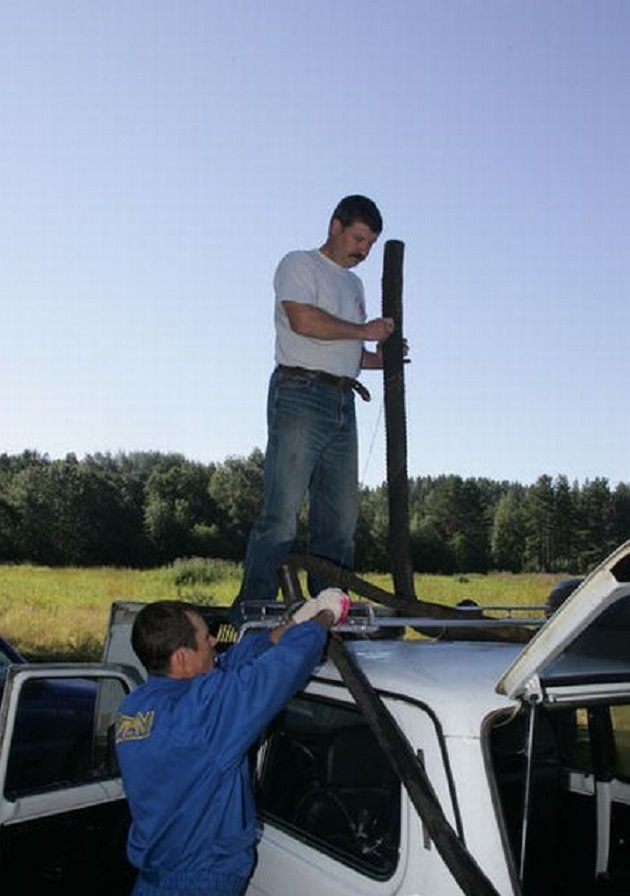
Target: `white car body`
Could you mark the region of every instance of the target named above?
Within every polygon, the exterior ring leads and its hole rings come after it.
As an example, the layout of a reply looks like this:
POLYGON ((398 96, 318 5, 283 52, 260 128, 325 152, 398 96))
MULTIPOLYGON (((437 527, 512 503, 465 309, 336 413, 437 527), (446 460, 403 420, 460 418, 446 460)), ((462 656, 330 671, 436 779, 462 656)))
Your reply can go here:
MULTIPOLYGON (((446 816, 455 828, 460 820, 466 844, 501 894, 515 893, 509 872, 481 738, 484 725, 496 712, 513 711, 515 703, 494 691, 500 675, 519 653, 517 645, 380 641, 353 643, 349 649, 399 725, 414 751, 422 751, 423 764, 446 816)), ((425 831, 412 802, 402 790, 400 856, 394 874, 387 880, 375 880, 267 821, 259 848, 259 863, 247 895, 281 896, 292 878, 298 882, 301 896, 348 896, 352 894, 426 894, 432 896, 462 893, 425 831)), ((336 701, 352 701, 330 661, 319 668, 306 693, 336 701)))
MULTIPOLYGON (((345 645, 421 761, 444 814, 497 894, 618 894, 630 892, 630 542, 606 560, 526 644, 461 641, 354 641, 345 645)), ((266 746, 259 758, 259 771, 263 782, 261 808, 263 827, 258 866, 247 896, 279 896, 290 891, 306 896, 448 896, 464 892, 451 873, 404 787, 401 791, 397 859, 382 875, 356 866, 350 846, 346 858, 325 842, 325 829, 313 835, 287 811, 266 810, 266 746)), ((305 693, 315 701, 352 702, 336 668, 329 661, 316 671, 305 693)), ((283 771, 278 769, 276 786, 280 785, 283 771)), ((363 762, 359 748, 355 762, 363 762)))

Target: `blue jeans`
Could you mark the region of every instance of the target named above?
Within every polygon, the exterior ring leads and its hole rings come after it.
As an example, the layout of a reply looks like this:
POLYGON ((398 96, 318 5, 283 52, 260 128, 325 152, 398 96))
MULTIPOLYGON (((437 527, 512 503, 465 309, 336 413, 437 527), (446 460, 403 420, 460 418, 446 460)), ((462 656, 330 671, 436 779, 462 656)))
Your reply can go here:
MULTIPOLYGON (((250 533, 244 565, 244 574, 240 592, 235 602, 276 600, 279 584, 277 570, 280 563, 291 551, 296 537, 297 521, 305 495, 309 497, 308 537, 307 552, 350 568, 354 561, 354 536, 358 513, 358 459, 354 393, 325 382, 295 378, 275 369, 270 381, 267 410, 268 442, 265 456, 263 508, 250 533)), ((332 583, 309 576, 309 589, 313 595, 332 583)))

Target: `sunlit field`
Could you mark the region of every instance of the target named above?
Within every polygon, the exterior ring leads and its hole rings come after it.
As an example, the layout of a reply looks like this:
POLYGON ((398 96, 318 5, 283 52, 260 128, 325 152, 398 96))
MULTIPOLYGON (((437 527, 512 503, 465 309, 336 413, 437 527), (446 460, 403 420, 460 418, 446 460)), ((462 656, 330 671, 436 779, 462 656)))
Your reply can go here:
MULTIPOLYGON (((12 642, 30 659, 100 660, 112 602, 118 600, 150 601, 165 598, 180 598, 207 605, 229 605, 238 591, 241 570, 239 565, 225 562, 193 559, 181 561, 156 570, 138 570, 107 568, 53 568, 24 565, 0 566, 0 633, 12 642)), ((488 575, 449 576, 417 575, 415 579, 416 596, 421 599, 453 605, 470 598, 483 606, 509 605, 518 607, 543 605, 550 590, 561 577, 547 574, 516 575, 495 573, 488 575)), ((365 579, 389 592, 393 587, 390 575, 367 575, 365 579)))

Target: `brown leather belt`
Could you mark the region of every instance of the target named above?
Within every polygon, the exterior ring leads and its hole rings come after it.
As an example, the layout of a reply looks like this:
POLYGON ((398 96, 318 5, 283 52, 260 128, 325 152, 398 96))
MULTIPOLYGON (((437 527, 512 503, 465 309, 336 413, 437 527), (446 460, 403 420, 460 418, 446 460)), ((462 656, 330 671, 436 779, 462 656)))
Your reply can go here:
POLYGON ((277 366, 285 375, 296 378, 314 380, 324 382, 343 390, 353 390, 357 392, 364 401, 370 401, 371 397, 367 388, 357 380, 350 377, 341 376, 337 376, 324 371, 316 370, 312 370, 300 367, 287 366, 281 364, 277 366))

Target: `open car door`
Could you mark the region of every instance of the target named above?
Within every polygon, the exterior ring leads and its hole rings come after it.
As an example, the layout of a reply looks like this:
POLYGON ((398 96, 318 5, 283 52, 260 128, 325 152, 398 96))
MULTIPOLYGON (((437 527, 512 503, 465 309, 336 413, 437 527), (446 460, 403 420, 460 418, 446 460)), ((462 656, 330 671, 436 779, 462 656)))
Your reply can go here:
POLYGON ((55 894, 82 893, 123 895, 131 891, 134 876, 125 855, 129 816, 114 752, 112 732, 116 706, 138 682, 126 672, 88 664, 18 665, 7 667, 0 713, 0 867, 3 879, 12 881, 19 892, 55 894))
POLYGON ((537 633, 500 680, 497 690, 511 698, 532 697, 548 702, 570 700, 577 694, 602 698, 628 695, 630 688, 630 540, 619 548, 591 573, 537 633))
POLYGON ((604 893, 616 896, 630 892, 630 674, 630 541, 616 550, 578 586, 517 657, 499 681, 496 690, 523 704, 523 710, 513 723, 497 727, 492 738, 496 774, 515 853, 520 864, 519 874, 525 893, 552 891, 551 869, 571 882, 571 892, 582 894, 604 893), (524 771, 516 779, 517 753, 522 759, 524 771), (518 791, 518 808, 509 793, 518 791), (522 739, 515 737, 520 718, 522 739))

